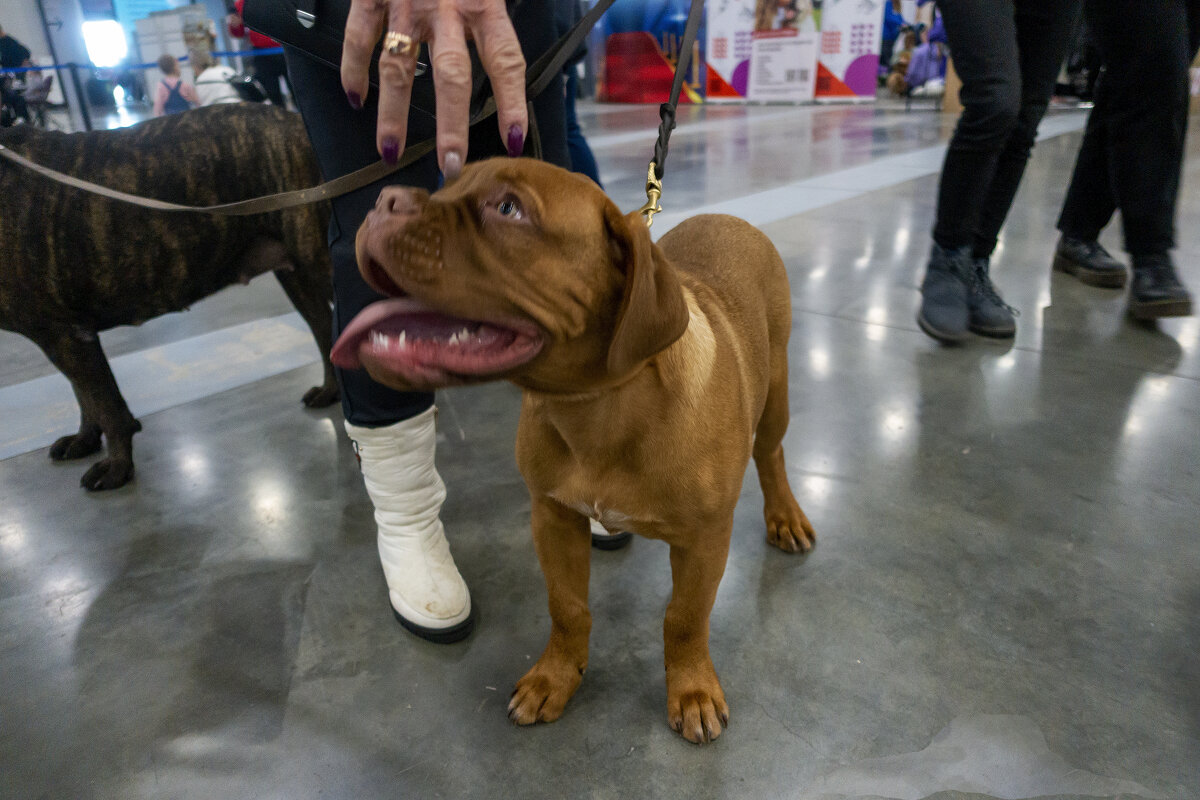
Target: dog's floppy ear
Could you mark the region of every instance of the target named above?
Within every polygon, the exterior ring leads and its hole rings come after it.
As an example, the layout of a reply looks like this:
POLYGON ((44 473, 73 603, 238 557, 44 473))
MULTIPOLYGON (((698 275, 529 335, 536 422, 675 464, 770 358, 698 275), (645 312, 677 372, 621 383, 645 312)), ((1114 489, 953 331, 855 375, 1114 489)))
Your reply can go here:
POLYGON ((610 374, 622 374, 669 346, 683 334, 689 322, 689 311, 674 268, 651 239, 643 217, 637 211, 623 217, 614 205, 609 204, 605 211, 605 221, 619 260, 617 266, 625 275, 625 286, 607 358, 607 366, 610 374))

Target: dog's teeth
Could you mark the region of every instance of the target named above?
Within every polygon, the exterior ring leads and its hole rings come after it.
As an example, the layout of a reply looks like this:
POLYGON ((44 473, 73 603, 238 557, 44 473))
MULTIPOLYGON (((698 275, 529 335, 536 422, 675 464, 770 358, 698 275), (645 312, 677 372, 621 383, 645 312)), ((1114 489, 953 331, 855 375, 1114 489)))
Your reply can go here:
POLYGON ((399 335, 397 339, 397 347, 401 349, 406 348, 406 331, 402 330, 399 335))
POLYGON ((389 340, 387 335, 377 331, 373 331, 371 336, 372 344, 377 349, 384 349, 388 346, 389 340))
POLYGON ((455 345, 459 343, 460 339, 459 333, 455 332, 449 338, 448 343, 451 345, 455 345))

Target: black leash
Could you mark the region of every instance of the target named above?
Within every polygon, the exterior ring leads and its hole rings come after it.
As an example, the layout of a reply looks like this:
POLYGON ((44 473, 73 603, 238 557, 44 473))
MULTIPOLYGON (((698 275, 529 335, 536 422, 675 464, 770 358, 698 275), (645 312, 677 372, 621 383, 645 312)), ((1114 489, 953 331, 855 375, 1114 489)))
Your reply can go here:
POLYGON ((662 211, 660 202, 670 135, 676 126, 676 110, 697 36, 703 11, 704 0, 692 0, 676 64, 673 82, 668 101, 660 106, 660 124, 654 150, 654 158, 649 165, 646 184, 647 202, 639 211, 645 216, 647 227, 652 225, 654 215, 662 211))

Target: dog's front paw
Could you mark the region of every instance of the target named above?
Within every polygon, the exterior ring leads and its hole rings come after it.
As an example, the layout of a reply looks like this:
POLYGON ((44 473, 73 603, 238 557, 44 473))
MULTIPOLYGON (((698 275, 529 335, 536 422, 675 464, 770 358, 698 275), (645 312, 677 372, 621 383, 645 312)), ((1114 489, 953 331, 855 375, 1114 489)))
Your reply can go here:
POLYGON ((581 683, 583 670, 565 660, 543 657, 517 682, 508 707, 508 717, 516 724, 525 725, 541 722, 552 722, 560 717, 567 703, 581 683))
POLYGON ((59 438, 50 448, 49 457, 56 461, 78 459, 98 452, 101 448, 101 435, 98 430, 94 435, 89 433, 79 433, 59 438))
POLYGON ((134 466, 131 459, 111 457, 95 463, 84 475, 81 480, 81 486, 90 491, 110 490, 118 488, 126 484, 132 479, 134 472, 134 466))
POLYGON ((806 553, 812 549, 815 543, 815 533, 809 520, 794 499, 789 498, 789 502, 784 502, 778 506, 766 509, 765 513, 768 543, 786 552, 793 553, 806 553))
POLYGON ((707 668, 673 676, 669 672, 667 681, 668 703, 668 720, 671 727, 689 741, 699 744, 711 742, 721 735, 723 725, 728 727, 729 709, 714 670, 710 664, 707 668))
POLYGON ((339 390, 336 383, 332 383, 321 386, 312 387, 303 396, 302 401, 305 407, 310 408, 324 408, 336 402, 339 398, 339 390))

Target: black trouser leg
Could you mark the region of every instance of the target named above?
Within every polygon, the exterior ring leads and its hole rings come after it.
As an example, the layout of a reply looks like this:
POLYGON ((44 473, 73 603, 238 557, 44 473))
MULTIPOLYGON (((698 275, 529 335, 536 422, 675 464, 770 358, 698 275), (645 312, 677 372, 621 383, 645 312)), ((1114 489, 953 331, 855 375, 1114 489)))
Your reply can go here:
MULTIPOLYGON (((377 93, 373 92, 362 110, 354 111, 347 103, 338 72, 290 48, 285 48, 293 85, 301 88, 295 97, 303 117, 325 180, 330 180, 376 162, 379 158, 375 145, 377 93)), ((431 191, 437 188, 438 174, 436 156, 432 153, 412 165, 384 179, 333 200, 329 233, 334 285, 333 333, 335 341, 347 324, 365 307, 383 298, 368 287, 358 271, 354 247, 356 232, 384 186, 394 184, 416 186, 431 191)), ((379 427, 417 416, 433 404, 432 392, 399 392, 374 381, 365 370, 336 369, 345 419, 355 425, 379 427)), ((414 144, 435 135, 430 117, 415 113, 410 118, 408 140, 414 144)))
POLYGON ((280 86, 280 78, 285 76, 287 71, 287 64, 282 54, 255 56, 253 60, 254 77, 262 84, 270 101, 274 104, 285 108, 285 103, 280 86))
POLYGON ((1174 222, 1188 117, 1188 68, 1200 42, 1200 3, 1195 0, 1088 0, 1085 10, 1097 36, 1106 68, 1097 91, 1102 99, 1094 109, 1059 222, 1061 231, 1077 238, 1094 238, 1111 216, 1112 205, 1121 209, 1126 248, 1133 255, 1162 254, 1174 247, 1174 222), (1095 187, 1107 179, 1109 192, 1096 192, 1095 187))
POLYGON ((943 0, 940 4, 955 65, 963 83, 960 95, 964 108, 947 152, 941 178, 934 239, 942 247, 953 250, 969 245, 987 250, 986 241, 994 239, 1007 214, 1025 166, 1036 129, 1050 96, 1068 32, 1078 6, 1078 0, 943 0))
POLYGON ((1056 84, 1056 78, 1065 57, 1072 27, 1076 24, 1079 6, 1077 0, 1019 0, 1016 4, 1016 29, 1021 88, 1021 99, 1016 123, 998 158, 994 176, 985 196, 973 245, 975 257, 989 257, 995 248, 998 236, 1017 192, 1035 142, 1038 127, 1045 113, 1056 84))
MULTIPOLYGON (((373 86, 361 111, 354 111, 348 106, 338 71, 291 48, 285 48, 294 96, 304 120, 325 181, 335 178, 378 161, 375 140, 378 91, 373 86)), ((439 182, 436 155, 431 153, 408 167, 376 183, 333 200, 329 236, 334 278, 334 339, 363 308, 381 298, 366 285, 358 272, 354 249, 356 232, 385 185, 400 184, 435 190, 439 182)), ((396 391, 373 381, 365 370, 337 370, 344 413, 350 423, 375 428, 405 420, 426 410, 433 403, 433 393, 396 391)), ((552 81, 549 89, 532 100, 544 160, 569 168, 561 82, 552 81)), ((515 8, 513 22, 528 62, 532 63, 555 42, 552 8, 547 0, 526 0, 515 8)), ((506 153, 507 148, 492 117, 471 131, 468 161, 506 153)), ((414 107, 410 112, 407 142, 415 144, 435 136, 433 116, 414 107)), ((414 88, 413 99, 432 109, 431 75, 425 75, 414 88)))
POLYGON ((1111 219, 1117 207, 1116 197, 1113 192, 1109 166, 1107 124, 1112 98, 1106 87, 1106 81, 1100 79, 1095 86, 1093 106, 1057 226, 1065 236, 1085 241, 1095 241, 1111 219))

